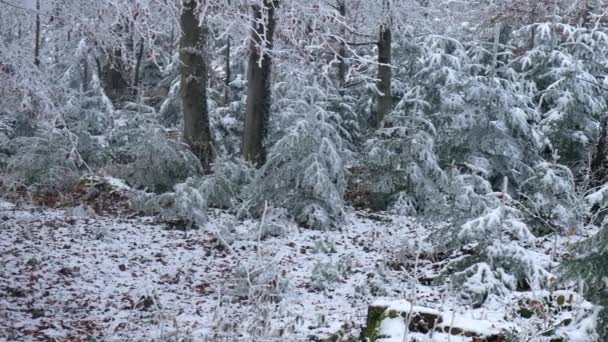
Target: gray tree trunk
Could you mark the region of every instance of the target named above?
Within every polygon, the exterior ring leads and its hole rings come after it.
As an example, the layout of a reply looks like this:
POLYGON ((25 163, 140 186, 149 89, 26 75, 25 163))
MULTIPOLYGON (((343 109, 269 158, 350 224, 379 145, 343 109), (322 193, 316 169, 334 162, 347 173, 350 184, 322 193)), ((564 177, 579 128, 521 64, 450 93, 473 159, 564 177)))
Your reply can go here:
POLYGON ((140 81, 140 74, 141 64, 144 52, 144 37, 140 38, 139 49, 137 56, 136 63, 134 71, 134 74, 133 87, 135 95, 138 95, 139 89, 138 89, 140 81))
POLYGON ((85 55, 82 61, 83 66, 82 73, 83 71, 82 80, 82 87, 81 87, 83 92, 87 92, 88 90, 88 86, 90 82, 90 70, 89 66, 88 55, 85 54, 85 55))
POLYGON ((378 43, 378 71, 377 76, 378 80, 377 87, 380 93, 377 97, 376 114, 374 122, 375 127, 379 127, 384 117, 392 111, 393 102, 391 93, 392 71, 390 64, 391 64, 391 54, 392 33, 389 26, 383 26, 380 31, 378 43))
POLYGON ((181 74, 181 95, 184 119, 184 138, 194 154, 199 158, 204 168, 205 172, 209 172, 214 153, 211 140, 207 102, 207 94, 208 72, 205 53, 207 32, 205 27, 200 27, 197 13, 200 0, 182 0, 183 8, 180 19, 182 31, 179 53, 181 64, 180 70, 181 74))
POLYGON ((104 82, 106 92, 108 96, 111 99, 116 102, 120 97, 126 94, 128 86, 128 82, 124 75, 125 69, 122 57, 122 51, 120 47, 112 49, 112 50, 109 54, 107 63, 105 67, 104 82))
POLYGON ((39 15, 40 9, 40 0, 36 0, 36 8, 35 31, 35 38, 34 59, 34 64, 39 67, 40 63, 40 32, 41 28, 40 13, 39 15))
MULTIPOLYGON (((342 96, 344 95, 344 90, 346 83, 347 66, 346 61, 346 27, 342 27, 341 34, 342 35, 340 45, 338 52, 338 62, 339 60, 338 69, 338 83, 339 91, 342 96)), ((344 19, 346 16, 346 0, 339 0, 337 4, 338 6, 339 13, 344 19)))
POLYGON ((590 165, 592 178, 596 184, 592 185, 599 185, 603 183, 607 175, 608 167, 608 117, 604 116, 601 120, 600 127, 600 135, 597 143, 593 152, 593 157, 590 165))
POLYGON ((253 5, 253 30, 252 28, 248 72, 248 84, 245 123, 242 142, 242 152, 244 159, 253 162, 257 167, 265 164, 266 154, 264 143, 267 133, 268 120, 271 104, 271 70, 272 60, 268 52, 272 47, 273 38, 276 22, 274 15, 275 9, 279 1, 264 0, 264 6, 253 5), (264 54, 260 47, 263 43, 264 36, 266 45, 264 54))
POLYGON ((232 76, 231 65, 231 38, 229 35, 226 42, 225 63, 225 68, 224 91, 224 105, 228 105, 231 99, 231 93, 230 84, 232 76))
MULTIPOLYGON (((123 50, 121 46, 116 46, 109 49, 106 63, 103 67, 104 71, 103 77, 104 89, 109 98, 115 103, 120 102, 128 93, 129 81, 126 76, 128 73, 128 69, 125 65, 123 57, 123 50)), ((116 36, 125 36, 129 34, 129 19, 123 16, 118 19, 118 22, 113 25, 111 29, 116 36)))

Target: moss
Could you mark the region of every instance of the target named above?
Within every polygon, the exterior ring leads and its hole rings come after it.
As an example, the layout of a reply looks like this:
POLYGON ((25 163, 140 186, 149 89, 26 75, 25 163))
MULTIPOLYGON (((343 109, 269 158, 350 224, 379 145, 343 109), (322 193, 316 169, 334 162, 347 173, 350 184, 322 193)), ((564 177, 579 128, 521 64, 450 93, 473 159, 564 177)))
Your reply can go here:
POLYGON ((391 318, 395 318, 399 317, 399 315, 397 311, 395 310, 390 310, 388 313, 388 317, 391 318))
POLYGON ((382 322, 387 316, 386 307, 376 306, 369 306, 368 311, 366 325, 362 332, 363 340, 368 340, 371 342, 376 341, 380 336, 380 327, 382 322))
POLYGON ((518 312, 521 317, 528 319, 532 317, 533 316, 533 312, 527 308, 523 307, 524 308, 520 308, 518 312))

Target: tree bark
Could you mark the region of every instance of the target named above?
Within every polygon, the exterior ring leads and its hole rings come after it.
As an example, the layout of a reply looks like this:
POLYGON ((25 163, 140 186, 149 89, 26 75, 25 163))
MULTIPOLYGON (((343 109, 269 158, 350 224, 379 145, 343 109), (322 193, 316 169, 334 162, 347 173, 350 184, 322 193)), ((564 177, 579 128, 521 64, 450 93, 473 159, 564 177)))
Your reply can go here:
POLYGON ((102 65, 101 61, 100 60, 97 56, 94 56, 96 65, 97 73, 97 75, 100 80, 103 78, 102 65))
POLYGON ((272 48, 273 38, 276 22, 274 15, 276 6, 278 6, 279 1, 264 0, 263 6, 253 4, 253 27, 251 35, 250 51, 248 69, 248 84, 245 123, 242 144, 242 153, 244 158, 259 167, 265 163, 266 153, 264 143, 267 133, 271 102, 271 72, 272 60, 269 52, 272 48))
POLYGON ((38 68, 40 65, 40 33, 41 27, 40 13, 39 15, 40 9, 40 0, 36 0, 36 9, 35 34, 35 38, 34 59, 34 63, 38 68))
POLYGON ((499 42, 501 45, 500 52, 504 53, 499 59, 504 65, 508 64, 510 56, 507 52, 508 52, 508 46, 512 36, 512 26, 507 23, 502 23, 500 33, 499 42))
POLYGON ((230 97, 231 93, 230 88, 230 84, 232 76, 231 65, 231 38, 229 34, 226 41, 225 64, 225 69, 224 92, 224 104, 227 105, 230 101, 230 97))
POLYGON ((137 95, 139 91, 138 88, 140 80, 140 76, 141 62, 143 57, 144 49, 144 40, 143 36, 140 40, 139 46, 139 50, 137 56, 135 68, 134 73, 133 87, 135 95, 137 95))
POLYGON ((88 56, 86 53, 82 60, 83 67, 82 72, 83 72, 82 79, 82 90, 83 92, 87 92, 90 81, 90 70, 89 65, 88 56))
MULTIPOLYGON (((123 57, 123 46, 114 46, 109 49, 106 63, 104 66, 103 82, 105 91, 108 96, 113 102, 117 102, 124 96, 128 94, 129 81, 126 76, 128 74, 123 57)), ((129 31, 129 19, 123 16, 119 18, 117 23, 112 26, 111 31, 118 37, 127 36, 129 31)))
POLYGON ((199 25, 198 14, 199 0, 182 0, 183 8, 180 19, 182 31, 179 54, 181 65, 180 69, 181 75, 181 95, 184 119, 184 139, 194 153, 200 160, 206 173, 210 171, 210 167, 214 156, 211 139, 207 101, 208 71, 205 52, 207 35, 206 27, 199 25))
POLYGON ((608 168, 608 116, 604 116, 601 120, 600 127, 600 135, 597 143, 595 147, 593 156, 590 167, 591 169, 592 178, 597 184, 601 184, 605 180, 606 176, 606 172, 608 168))
POLYGON ((375 127, 379 127, 384 117, 392 111, 393 102, 391 93, 392 71, 390 64, 391 64, 391 51, 392 35, 391 28, 387 25, 381 27, 379 36, 378 47, 378 72, 377 76, 378 80, 377 87, 380 93, 377 97, 376 116, 374 122, 375 127))
POLYGON ((116 48, 113 48, 108 57, 108 63, 106 67, 105 77, 106 93, 113 100, 117 100, 120 96, 124 95, 128 86, 128 82, 125 78, 124 73, 124 67, 122 57, 122 51, 120 47, 116 48))
MULTIPOLYGON (((344 90, 346 82, 347 67, 346 60, 346 27, 343 27, 341 31, 341 37, 340 46, 338 52, 338 62, 339 60, 338 69, 338 84, 340 95, 344 96, 344 90)), ((346 16, 346 0, 339 0, 337 4, 340 16, 345 20, 346 16)))

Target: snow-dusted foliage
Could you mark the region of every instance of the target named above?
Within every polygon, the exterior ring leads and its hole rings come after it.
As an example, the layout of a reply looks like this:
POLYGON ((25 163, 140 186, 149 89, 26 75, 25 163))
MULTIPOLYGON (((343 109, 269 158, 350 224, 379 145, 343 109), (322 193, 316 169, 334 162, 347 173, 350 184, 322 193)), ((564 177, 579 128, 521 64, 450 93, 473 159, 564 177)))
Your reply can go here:
POLYGON ((582 222, 583 209, 581 200, 577 193, 577 189, 572 171, 564 165, 546 162, 541 162, 534 168, 534 176, 521 183, 519 203, 525 215, 535 231, 543 234, 576 232, 582 222))
POLYGON ((297 221, 307 226, 319 229, 332 227, 336 223, 342 222, 344 218, 344 205, 343 194, 346 188, 346 163, 348 156, 347 143, 344 139, 337 114, 327 109, 324 95, 319 89, 312 87, 307 89, 309 97, 295 103, 287 109, 289 118, 293 120, 284 135, 273 145, 268 154, 267 161, 257 173, 252 186, 249 190, 251 196, 249 200, 252 205, 258 206, 267 201, 275 205, 287 208, 297 221))
POLYGON ((449 214, 454 222, 458 222, 482 215, 487 209, 495 205, 495 198, 487 195, 492 192, 491 184, 486 180, 487 174, 484 169, 477 168, 469 164, 463 164, 461 165, 453 165, 450 170, 448 176, 448 191, 447 189, 449 208, 449 214))
POLYGON ((164 100, 161 104, 159 111, 160 121, 164 126, 170 127, 179 126, 182 120, 181 113, 180 84, 179 80, 175 80, 175 81, 171 83, 168 94, 164 100))
POLYGON ((553 277, 549 270, 551 263, 546 257, 530 251, 530 247, 534 245, 536 238, 524 221, 524 215, 518 210, 511 206, 512 199, 505 193, 497 193, 489 195, 499 197, 497 206, 488 210, 481 216, 467 222, 460 227, 457 237, 461 245, 461 250, 466 250, 466 254, 447 268, 455 272, 453 276, 454 282, 461 291, 462 298, 477 305, 482 304, 489 295, 499 295, 507 291, 519 289, 541 289, 548 288, 553 277))
POLYGON ((200 186, 208 202, 209 206, 220 208, 233 208, 242 200, 244 188, 252 183, 254 177, 255 171, 251 165, 239 158, 226 158, 228 159, 217 160, 212 166, 212 173, 203 177, 200 186))
MULTIPOLYGON (((7 112, 1 114, 1 131, 0 148, 6 156, 0 163, 16 180, 28 184, 34 184, 38 187, 64 188, 73 184, 82 172, 89 172, 94 168, 104 165, 107 161, 105 138, 114 110, 106 96, 98 78, 92 72, 91 59, 86 38, 69 45, 75 49, 75 53, 64 60, 52 74, 57 80, 53 83, 45 79, 46 75, 38 71, 29 71, 26 63, 17 65, 9 71, 2 69, 2 81, 8 81, 1 86, 3 94, 2 106, 7 112), (26 72, 30 82, 19 84, 26 81, 26 72)), ((12 56, 8 55, 8 63, 0 68, 11 66, 12 56)))
POLYGON ((185 182, 175 185, 172 192, 167 192, 160 194, 156 194, 139 190, 133 193, 130 200, 130 205, 135 210, 150 215, 157 215, 161 220, 165 222, 182 226, 181 228, 188 228, 199 227, 207 222, 207 195, 203 187, 201 189, 201 180, 197 178, 188 178, 185 182))
POLYGON ((524 32, 535 31, 534 47, 524 53, 514 61, 528 80, 532 80, 538 89, 535 99, 539 103, 542 113, 541 129, 549 138, 555 153, 561 157, 562 163, 572 165, 588 159, 588 152, 591 145, 596 139, 598 131, 599 115, 606 110, 605 90, 606 78, 601 65, 596 62, 605 59, 608 52, 608 35, 601 29, 580 28, 560 23, 540 23, 522 28, 524 32))
POLYGON ((250 165, 240 159, 235 158, 218 161, 212 165, 212 173, 201 177, 191 177, 186 180, 175 185, 171 192, 156 194, 144 191, 136 191, 131 198, 131 206, 134 210, 149 214, 158 215, 162 220, 170 223, 201 226, 207 222, 207 214, 209 207, 224 208, 234 208, 240 203, 244 187, 252 183, 254 172, 250 165))
POLYGON ((67 130, 39 129, 35 136, 23 137, 17 137, 7 142, 3 149, 8 152, 9 156, 6 160, 6 170, 15 177, 17 181, 22 182, 28 185, 34 185, 43 187, 62 188, 71 185, 78 177, 80 170, 85 167, 76 149, 75 143, 76 137, 67 130))
POLYGON ((434 140, 435 128, 431 123, 423 118, 413 115, 408 115, 399 111, 395 111, 384 120, 382 128, 378 129, 374 138, 367 142, 366 165, 369 170, 371 187, 371 191, 394 197, 391 204, 394 209, 403 214, 414 214, 441 210, 446 204, 442 194, 442 188, 446 186, 447 180, 445 173, 441 168, 434 147, 434 140))
POLYGON ((348 275, 353 272, 352 255, 346 255, 336 261, 320 262, 316 263, 311 274, 312 286, 317 290, 326 290, 332 287, 332 283, 342 281, 347 278, 348 275))
POLYGON ((608 313, 606 310, 607 304, 608 292, 606 289, 606 280, 608 277, 608 230, 603 223, 601 230, 595 235, 586 241, 579 244, 577 248, 578 255, 573 259, 566 262, 564 266, 565 273, 569 279, 580 285, 586 298, 595 303, 603 306, 600 316, 600 327, 599 331, 602 339, 608 338, 608 331, 607 327, 608 313))
POLYGON ((530 172, 529 164, 538 160, 538 150, 542 141, 542 137, 533 124, 540 118, 532 101, 533 85, 525 80, 508 65, 501 65, 498 61, 492 62, 492 53, 479 44, 472 42, 460 42, 448 37, 430 36, 424 43, 423 66, 416 76, 420 85, 418 98, 422 98, 429 107, 427 112, 437 128, 437 142, 440 158, 446 163, 467 163, 482 171, 496 187, 506 175, 512 182, 518 182, 530 172))
POLYGON ((161 192, 169 190, 176 184, 190 177, 201 173, 200 162, 190 151, 186 145, 168 137, 168 131, 163 127, 156 124, 145 115, 141 115, 135 111, 122 111, 123 121, 111 131, 108 138, 111 161, 106 168, 111 174, 124 179, 137 188, 146 189, 150 191, 161 192))
POLYGON ((565 262, 562 268, 567 278, 574 283, 579 285, 580 289, 587 299, 595 303, 603 306, 599 320, 599 332, 602 339, 608 338, 608 311, 606 311, 608 294, 606 283, 608 276, 608 220, 605 215, 608 202, 606 201, 608 192, 608 187, 604 185, 589 193, 584 199, 586 213, 590 218, 592 224, 598 223, 599 230, 586 240, 578 243, 575 249, 576 254, 574 258, 565 262))

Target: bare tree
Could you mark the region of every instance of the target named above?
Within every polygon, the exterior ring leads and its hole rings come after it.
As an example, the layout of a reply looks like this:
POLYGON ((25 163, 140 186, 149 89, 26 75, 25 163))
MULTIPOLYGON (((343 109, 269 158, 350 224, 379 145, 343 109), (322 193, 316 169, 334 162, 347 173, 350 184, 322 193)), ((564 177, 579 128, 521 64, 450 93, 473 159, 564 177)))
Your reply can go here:
POLYGON ((200 0, 182 0, 183 7, 180 19, 182 32, 179 52, 181 64, 181 94, 184 118, 184 139, 196 156, 200 159, 205 171, 208 172, 214 156, 211 139, 207 101, 208 72, 205 49, 206 49, 207 29, 205 25, 199 25, 200 0))

